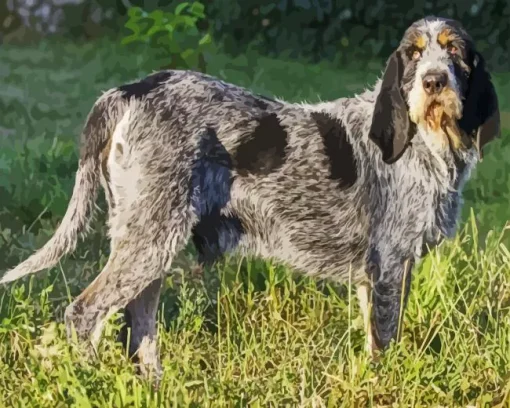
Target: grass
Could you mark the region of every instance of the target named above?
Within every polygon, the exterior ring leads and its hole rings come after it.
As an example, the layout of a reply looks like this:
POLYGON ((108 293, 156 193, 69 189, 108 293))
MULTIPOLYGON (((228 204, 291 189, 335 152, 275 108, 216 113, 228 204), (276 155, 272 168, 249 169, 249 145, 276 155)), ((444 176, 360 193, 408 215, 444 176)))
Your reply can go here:
MULTIPOLYGON (((96 220, 92 234, 55 269, 0 289, 0 406, 10 407, 303 406, 318 407, 409 406, 423 407, 510 406, 510 249, 504 226, 510 218, 509 147, 510 74, 494 74, 503 113, 504 137, 491 145, 466 189, 462 228, 457 236, 432 252, 415 270, 402 341, 392 346, 379 363, 372 363, 363 350, 364 336, 362 322, 353 288, 295 276, 286 268, 256 259, 229 258, 207 271, 201 280, 185 275, 193 263, 193 247, 181 253, 175 265, 173 277, 168 277, 159 312, 159 339, 165 374, 158 392, 135 375, 135 369, 115 340, 116 321, 109 323, 96 360, 83 360, 79 350, 67 344, 62 323, 63 312, 69 301, 87 286, 106 262, 108 249, 103 218, 96 220)), ((158 68, 162 63, 148 50, 129 51, 106 41, 94 44, 46 43, 29 47, 1 46, 0 51, 0 246, 0 272, 17 263, 48 240, 65 211, 74 180, 78 149, 76 141, 89 109, 100 92, 158 68)), ((379 63, 345 69, 271 60, 251 54, 235 59, 219 56, 209 66, 210 73, 259 92, 295 101, 329 99, 354 94, 373 82, 383 66, 379 63)))

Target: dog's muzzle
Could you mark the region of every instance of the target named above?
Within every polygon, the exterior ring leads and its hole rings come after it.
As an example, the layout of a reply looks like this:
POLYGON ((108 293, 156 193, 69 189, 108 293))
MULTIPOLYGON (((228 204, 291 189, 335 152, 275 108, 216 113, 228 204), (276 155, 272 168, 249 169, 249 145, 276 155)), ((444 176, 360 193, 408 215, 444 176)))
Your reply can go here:
POLYGON ((446 71, 439 71, 435 70, 425 73, 422 77, 422 86, 425 98, 423 117, 426 127, 434 132, 443 131, 448 137, 451 143, 452 147, 457 148, 461 147, 462 134, 457 122, 462 115, 462 105, 459 94, 453 88, 446 71))

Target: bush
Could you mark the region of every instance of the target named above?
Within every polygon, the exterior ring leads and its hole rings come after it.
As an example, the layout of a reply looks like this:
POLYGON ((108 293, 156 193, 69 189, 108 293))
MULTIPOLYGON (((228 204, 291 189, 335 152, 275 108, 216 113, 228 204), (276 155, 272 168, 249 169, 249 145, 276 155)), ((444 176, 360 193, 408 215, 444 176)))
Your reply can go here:
POLYGON ((411 2, 407 0, 388 1, 380 0, 281 0, 277 1, 239 0, 216 0, 208 2, 206 9, 215 38, 224 41, 227 51, 240 54, 248 44, 256 41, 258 48, 266 53, 277 55, 290 51, 292 56, 310 56, 314 61, 325 58, 345 60, 360 57, 386 57, 398 43, 404 31, 411 22, 431 14, 460 20, 478 43, 482 51, 491 55, 493 64, 500 65, 507 63, 506 51, 510 44, 510 4, 505 0, 468 1, 464 0, 416 0, 411 2))
POLYGON ((168 54, 169 68, 178 68, 199 70, 203 72, 206 70, 206 60, 205 53, 211 44, 211 36, 208 32, 204 34, 197 28, 197 23, 205 17, 203 4, 199 2, 182 2, 171 13, 157 9, 149 13, 138 7, 133 7, 128 10, 129 19, 124 26, 133 33, 122 40, 123 44, 128 44, 134 42, 141 42, 149 44, 154 48, 159 46, 168 54))
MULTIPOLYGON (((216 42, 224 44, 226 53, 243 54, 248 47, 256 47, 259 52, 270 55, 283 55, 310 58, 315 61, 322 59, 337 60, 343 63, 349 60, 367 57, 386 57, 397 44, 406 28, 412 21, 431 14, 460 20, 478 43, 481 49, 495 68, 505 68, 508 63, 507 51, 510 45, 510 3, 506 0, 416 0, 412 2, 408 0, 344 0, 340 1, 326 0, 204 0, 206 19, 198 21, 196 27, 200 30, 209 30, 216 42)), ((118 34, 128 18, 126 11, 129 5, 143 9, 149 14, 157 10, 163 13, 172 11, 183 1, 175 0, 87 0, 75 6, 66 6, 61 31, 68 35, 102 35, 108 32, 118 34)), ((57 0, 37 0, 41 2, 54 2, 57 0)))

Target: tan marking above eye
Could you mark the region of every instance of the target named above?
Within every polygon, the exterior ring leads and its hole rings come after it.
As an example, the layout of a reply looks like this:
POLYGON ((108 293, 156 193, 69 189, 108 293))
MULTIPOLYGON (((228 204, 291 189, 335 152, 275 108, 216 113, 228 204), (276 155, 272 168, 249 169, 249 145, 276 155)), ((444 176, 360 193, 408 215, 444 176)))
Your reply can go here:
POLYGON ((438 36, 437 39, 438 43, 442 46, 447 46, 448 42, 449 43, 457 37, 453 34, 451 29, 447 28, 448 29, 444 29, 438 36))
POLYGON ((422 36, 417 37, 414 43, 415 46, 420 49, 424 49, 426 47, 427 41, 426 37, 424 35, 420 35, 422 36))

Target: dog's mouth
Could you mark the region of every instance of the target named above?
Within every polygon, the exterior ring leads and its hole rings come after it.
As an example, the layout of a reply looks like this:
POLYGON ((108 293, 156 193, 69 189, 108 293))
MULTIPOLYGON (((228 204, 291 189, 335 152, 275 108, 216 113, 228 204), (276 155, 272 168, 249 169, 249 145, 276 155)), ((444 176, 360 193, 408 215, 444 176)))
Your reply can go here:
POLYGON ((461 105, 456 95, 451 91, 445 90, 445 92, 427 101, 424 113, 424 123, 426 127, 434 132, 443 131, 446 135, 454 148, 460 147, 463 138, 462 136, 462 132, 458 125, 458 121, 462 115, 461 105))

